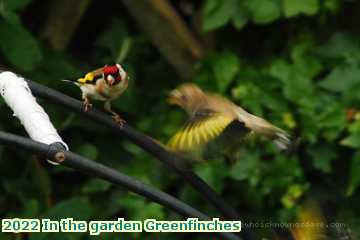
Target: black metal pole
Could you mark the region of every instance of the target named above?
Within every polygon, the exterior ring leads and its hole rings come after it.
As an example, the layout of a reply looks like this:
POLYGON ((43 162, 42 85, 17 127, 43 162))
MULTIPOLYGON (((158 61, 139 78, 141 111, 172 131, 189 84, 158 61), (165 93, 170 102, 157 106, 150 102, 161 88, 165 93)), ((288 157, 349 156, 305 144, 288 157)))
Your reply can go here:
MULTIPOLYGON (((98 177, 136 193, 162 205, 186 217, 194 217, 203 220, 212 220, 208 216, 186 204, 172 196, 153 187, 145 184, 133 178, 104 165, 98 163, 85 158, 70 151, 66 151, 61 144, 48 145, 41 143, 22 137, 12 134, 0 131, 0 143, 7 145, 24 149, 39 154, 46 156, 49 159, 60 164, 83 172, 90 175, 98 177)), ((222 238, 234 240, 240 240, 239 237, 232 233, 218 233, 222 238)))
POLYGON ((135 130, 127 124, 125 124, 121 127, 113 121, 111 117, 98 110, 94 109, 88 112, 84 112, 82 102, 57 91, 44 86, 35 82, 28 80, 29 86, 34 94, 43 98, 45 98, 66 107, 87 117, 101 124, 110 128, 119 134, 126 137, 145 150, 172 169, 190 184, 208 201, 220 211, 224 217, 231 220, 240 219, 240 217, 236 210, 230 206, 205 182, 190 170, 185 168, 181 168, 177 163, 181 162, 178 156, 168 151, 164 146, 153 139, 135 130))

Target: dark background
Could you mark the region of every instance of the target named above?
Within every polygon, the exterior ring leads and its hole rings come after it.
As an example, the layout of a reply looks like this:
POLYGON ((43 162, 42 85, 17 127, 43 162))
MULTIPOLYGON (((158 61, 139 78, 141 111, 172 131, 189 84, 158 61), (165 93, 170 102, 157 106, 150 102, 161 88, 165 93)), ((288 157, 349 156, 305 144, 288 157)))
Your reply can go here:
MULTIPOLYGON (((207 162, 194 165, 194 171, 213 187, 250 222, 266 221, 279 222, 295 221, 300 206, 308 199, 320 205, 328 222, 342 222, 346 227, 328 229, 328 234, 336 238, 348 231, 354 240, 360 236, 359 198, 360 170, 360 114, 358 110, 360 95, 360 48, 359 39, 360 1, 332 0, 237 0, 172 1, 110 0, 106 1, 72 0, 0 0, 0 63, 33 80, 80 99, 80 89, 59 80, 79 78, 89 71, 109 63, 120 62, 130 75, 130 87, 125 94, 113 103, 114 108, 121 113, 130 125, 164 143, 180 128, 185 119, 185 114, 177 108, 167 105, 165 100, 168 92, 182 82, 191 81, 210 91, 218 92, 251 112, 267 119, 292 134, 297 143, 295 149, 289 154, 279 153, 269 141, 259 138, 251 138, 239 145, 235 153, 209 154, 207 162)), ((0 218, 23 217, 39 218, 44 217, 56 218, 69 217, 79 220, 112 220, 122 217, 132 220, 151 218, 166 220, 180 218, 161 206, 99 180, 64 167, 52 167, 23 150, 0 147, 0 218)), ((152 157, 125 139, 113 135, 109 130, 64 109, 39 99, 61 135, 73 151, 112 167, 172 194, 213 217, 218 214, 191 188, 152 157)), ((0 98, 0 130, 25 135, 24 128, 0 98)), ((87 233, 12 235, 0 233, 0 239, 89 239, 87 233)), ((274 232, 267 229, 253 228, 258 237, 273 238, 274 232)), ((139 234, 121 234, 122 238, 147 237, 155 235, 143 233, 139 234)), ((183 238, 184 234, 159 234, 156 238, 183 238)), ((118 239, 119 234, 104 234, 102 239, 118 239)), ((200 235, 191 234, 188 238, 197 239, 200 235)))

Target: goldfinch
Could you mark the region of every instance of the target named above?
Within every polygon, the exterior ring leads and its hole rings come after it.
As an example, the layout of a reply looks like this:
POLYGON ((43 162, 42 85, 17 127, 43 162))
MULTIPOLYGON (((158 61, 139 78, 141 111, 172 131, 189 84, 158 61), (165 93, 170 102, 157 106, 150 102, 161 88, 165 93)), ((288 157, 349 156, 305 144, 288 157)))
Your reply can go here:
POLYGON ((112 111, 111 106, 111 101, 117 98, 127 89, 128 83, 128 75, 121 66, 119 63, 114 65, 107 65, 87 73, 84 77, 71 81, 75 84, 81 88, 82 94, 83 103, 85 112, 89 111, 92 106, 90 99, 105 101, 104 107, 107 112, 111 113, 113 118, 119 125, 123 125, 125 122, 116 112, 112 111))
POLYGON ((287 133, 283 130, 275 126, 263 119, 249 113, 237 105, 221 96, 210 93, 204 93, 197 85, 190 83, 186 83, 181 85, 170 93, 168 100, 169 104, 177 105, 184 109, 190 117, 188 123, 170 139, 168 145, 171 150, 182 152, 192 150, 205 144, 219 136, 230 123, 237 121, 242 124, 247 132, 253 132, 267 137, 273 141, 279 149, 284 150, 288 148, 290 144, 290 140, 287 133))

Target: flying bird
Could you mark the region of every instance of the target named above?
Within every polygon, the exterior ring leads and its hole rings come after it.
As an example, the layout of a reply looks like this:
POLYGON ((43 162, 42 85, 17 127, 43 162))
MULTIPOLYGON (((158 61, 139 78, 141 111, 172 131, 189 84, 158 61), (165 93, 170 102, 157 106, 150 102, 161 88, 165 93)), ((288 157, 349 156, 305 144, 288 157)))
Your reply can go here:
POLYGON ((111 113, 113 118, 118 124, 122 126, 125 122, 119 115, 111 109, 111 102, 115 99, 122 95, 128 86, 128 75, 121 66, 122 65, 118 64, 113 65, 106 65, 102 67, 87 73, 84 77, 74 80, 63 80, 66 81, 70 81, 81 88, 83 103, 85 112, 89 111, 92 106, 90 99, 105 101, 104 108, 107 112, 111 113))
POLYGON ((219 95, 203 92, 197 85, 190 83, 186 83, 181 85, 170 93, 168 100, 170 104, 179 106, 185 110, 189 116, 189 120, 182 129, 179 130, 169 141, 168 146, 175 151, 188 151, 204 145, 219 136, 232 122, 236 121, 241 124, 248 132, 253 132, 257 134, 262 135, 272 140, 280 150, 286 150, 290 145, 289 135, 283 130, 275 126, 267 121, 248 112, 239 106, 219 95))

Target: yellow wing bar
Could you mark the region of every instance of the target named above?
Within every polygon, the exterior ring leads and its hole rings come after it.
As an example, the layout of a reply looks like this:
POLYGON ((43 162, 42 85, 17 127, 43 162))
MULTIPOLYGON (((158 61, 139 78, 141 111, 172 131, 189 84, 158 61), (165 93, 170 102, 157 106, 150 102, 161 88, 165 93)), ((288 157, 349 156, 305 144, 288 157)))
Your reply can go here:
POLYGON ((191 121, 187 124, 180 130, 169 140, 168 145, 169 148, 175 151, 187 151, 203 145, 214 139, 222 133, 222 132, 233 120, 232 118, 221 115, 213 115, 201 120, 195 121, 191 122, 191 121))

